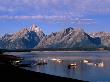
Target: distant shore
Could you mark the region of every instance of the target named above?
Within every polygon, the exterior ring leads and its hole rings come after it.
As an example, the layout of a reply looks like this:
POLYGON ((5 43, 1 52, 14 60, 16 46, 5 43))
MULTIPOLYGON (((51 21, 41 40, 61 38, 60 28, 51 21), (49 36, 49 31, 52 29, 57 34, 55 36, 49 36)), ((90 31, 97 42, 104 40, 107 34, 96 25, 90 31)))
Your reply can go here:
POLYGON ((64 52, 89 52, 87 51, 96 52, 101 52, 110 51, 109 49, 100 48, 94 49, 96 48, 41 48, 37 49, 0 49, 0 54, 2 54, 6 52, 32 52, 41 51, 39 52, 44 51, 44 52, 47 51, 51 51, 64 52))
POLYGON ((106 50, 104 51, 97 51, 99 50, 95 51, 64 51, 66 50, 62 51, 58 50, 60 51, 30 51, 33 52, 110 52, 106 50))

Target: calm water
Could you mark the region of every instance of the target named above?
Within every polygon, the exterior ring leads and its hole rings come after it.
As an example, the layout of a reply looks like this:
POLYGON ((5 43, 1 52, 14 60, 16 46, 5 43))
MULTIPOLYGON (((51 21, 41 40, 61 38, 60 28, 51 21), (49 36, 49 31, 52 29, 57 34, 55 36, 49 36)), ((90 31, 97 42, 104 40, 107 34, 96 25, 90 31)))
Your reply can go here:
POLYGON ((33 53, 29 53, 20 55, 17 56, 21 56, 27 59, 28 60, 36 61, 37 62, 39 60, 43 60, 47 62, 47 64, 45 65, 35 65, 31 67, 25 67, 25 69, 31 70, 33 71, 45 73, 58 76, 67 77, 81 80, 93 82, 109 82, 110 80, 110 52, 31 52, 33 53), (76 65, 72 67, 72 66, 69 67, 70 64, 74 64, 76 65))

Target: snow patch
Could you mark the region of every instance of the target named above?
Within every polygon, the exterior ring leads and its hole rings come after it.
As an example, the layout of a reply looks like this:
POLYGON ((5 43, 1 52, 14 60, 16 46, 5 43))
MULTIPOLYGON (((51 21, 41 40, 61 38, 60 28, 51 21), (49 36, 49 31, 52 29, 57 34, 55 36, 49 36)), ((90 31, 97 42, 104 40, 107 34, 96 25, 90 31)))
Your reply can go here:
POLYGON ((42 31, 41 28, 35 25, 32 25, 31 30, 31 31, 40 32, 42 31))

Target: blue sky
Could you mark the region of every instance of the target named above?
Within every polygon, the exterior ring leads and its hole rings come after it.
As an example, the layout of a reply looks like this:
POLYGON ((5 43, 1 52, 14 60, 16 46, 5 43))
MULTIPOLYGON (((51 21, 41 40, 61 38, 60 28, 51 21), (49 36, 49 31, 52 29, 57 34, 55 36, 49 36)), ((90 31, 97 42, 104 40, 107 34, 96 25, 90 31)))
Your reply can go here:
POLYGON ((43 31, 47 34, 49 34, 52 32, 60 31, 61 30, 68 27, 79 27, 83 28, 86 32, 92 32, 103 31, 110 32, 110 0, 0 0, 0 35, 2 35, 6 33, 11 33, 16 32, 22 29, 22 28, 29 27, 33 24, 35 24, 40 27, 41 27, 43 31))

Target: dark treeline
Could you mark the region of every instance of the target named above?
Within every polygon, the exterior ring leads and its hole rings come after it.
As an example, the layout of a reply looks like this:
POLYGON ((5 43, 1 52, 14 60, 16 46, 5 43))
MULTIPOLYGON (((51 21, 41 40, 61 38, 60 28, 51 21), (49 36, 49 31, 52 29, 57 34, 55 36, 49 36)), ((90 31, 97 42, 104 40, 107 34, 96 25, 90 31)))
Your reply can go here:
POLYGON ((110 48, 105 47, 103 48, 88 48, 82 47, 84 48, 80 47, 75 47, 77 48, 44 48, 36 49, 32 49, 32 51, 97 51, 110 50, 110 48))
POLYGON ((0 49, 0 52, 1 54, 5 52, 25 52, 38 51, 99 51, 110 50, 110 48, 108 47, 101 47, 97 48, 91 47, 90 48, 86 47, 77 47, 73 48, 45 48, 31 49, 0 49))
POLYGON ((42 48, 38 49, 32 49, 32 51, 93 51, 97 49, 94 48, 42 48))

